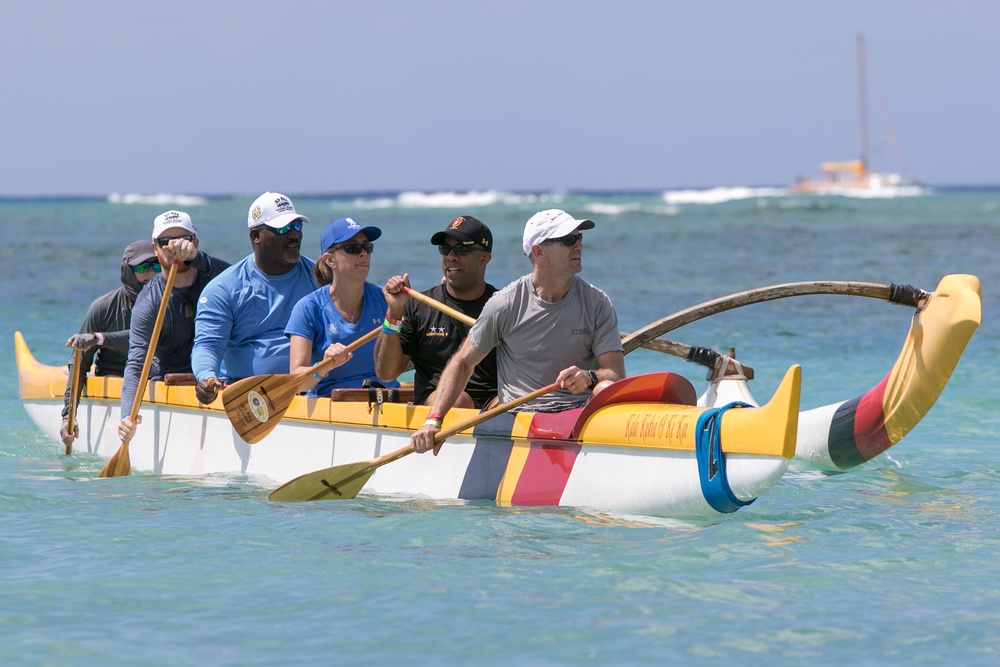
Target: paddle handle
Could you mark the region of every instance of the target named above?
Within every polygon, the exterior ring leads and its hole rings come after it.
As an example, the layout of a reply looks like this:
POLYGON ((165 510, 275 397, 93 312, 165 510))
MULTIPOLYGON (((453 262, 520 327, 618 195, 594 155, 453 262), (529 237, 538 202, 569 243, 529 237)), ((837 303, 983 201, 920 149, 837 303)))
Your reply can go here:
MULTIPOLYGON (((73 356, 70 400, 68 410, 68 428, 73 431, 76 418, 76 413, 78 402, 80 371, 80 365, 82 362, 82 351, 75 347, 73 356)), ((65 445, 65 453, 67 456, 72 454, 72 443, 65 445)))
POLYGON ((435 436, 435 442, 440 443, 448 437, 475 426, 507 411, 541 397, 559 388, 559 383, 552 383, 518 398, 497 406, 485 412, 472 417, 446 429, 439 431, 435 436))
POLYGON ((408 287, 403 287, 404 291, 411 297, 450 316, 458 321, 471 327, 475 323, 475 319, 428 296, 414 290, 408 287))
MULTIPOLYGON (((347 347, 348 352, 352 352, 376 338, 381 331, 381 327, 377 327, 351 343, 347 347)), ((332 358, 325 358, 319 362, 300 374, 301 377, 308 378, 314 374, 330 370, 334 362, 332 358)))
MULTIPOLYGON (((553 383, 516 399, 500 405, 438 432, 435 436, 435 443, 439 444, 449 437, 488 420, 500 414, 531 401, 559 388, 559 383, 553 383)), ((413 453, 412 447, 408 445, 397 450, 372 460, 370 465, 366 467, 362 474, 413 453)))

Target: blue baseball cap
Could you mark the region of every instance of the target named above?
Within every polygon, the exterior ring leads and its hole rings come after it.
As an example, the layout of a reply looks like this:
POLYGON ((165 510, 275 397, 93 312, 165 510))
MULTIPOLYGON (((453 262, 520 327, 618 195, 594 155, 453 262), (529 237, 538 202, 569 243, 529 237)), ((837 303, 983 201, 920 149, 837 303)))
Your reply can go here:
POLYGON ((360 232, 364 233, 370 241, 374 241, 380 237, 382 233, 380 229, 373 226, 363 227, 350 217, 342 217, 331 222, 324 228, 320 238, 320 254, 326 252, 330 247, 348 240, 360 232))

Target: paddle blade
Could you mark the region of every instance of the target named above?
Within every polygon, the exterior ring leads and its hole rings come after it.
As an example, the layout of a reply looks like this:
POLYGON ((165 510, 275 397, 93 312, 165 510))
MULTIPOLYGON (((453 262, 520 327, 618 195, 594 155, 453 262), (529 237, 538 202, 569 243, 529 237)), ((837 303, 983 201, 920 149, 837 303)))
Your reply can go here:
POLYGON ((306 501, 351 499, 356 497, 377 468, 370 461, 346 464, 308 473, 294 479, 277 488, 269 494, 268 499, 272 501, 285 502, 302 502, 306 501))
POLYGON ((272 374, 246 378, 226 387, 222 393, 224 407, 235 431, 245 442, 253 444, 261 440, 275 428, 301 386, 303 379, 300 375, 272 374))
POLYGON ((130 458, 129 453, 129 441, 124 441, 118 450, 107 463, 97 477, 101 478, 123 476, 127 476, 131 474, 130 458))

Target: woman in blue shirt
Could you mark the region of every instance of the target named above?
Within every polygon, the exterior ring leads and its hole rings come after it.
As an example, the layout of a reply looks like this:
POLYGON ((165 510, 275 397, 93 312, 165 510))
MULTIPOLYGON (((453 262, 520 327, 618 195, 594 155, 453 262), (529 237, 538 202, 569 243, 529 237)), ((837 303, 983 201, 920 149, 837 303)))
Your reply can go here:
MULTIPOLYGON (((374 340, 357 349, 353 354, 346 351, 346 346, 367 333, 382 326, 387 307, 381 288, 366 281, 375 240, 382 235, 378 227, 362 227, 351 218, 340 218, 328 224, 320 237, 321 254, 312 270, 320 288, 302 298, 294 307, 284 333, 290 340, 290 374, 300 373, 327 357, 333 358, 338 365, 306 392, 308 396, 328 396, 333 388, 361 387, 364 380, 377 380, 374 361, 374 340)), ((398 387, 398 381, 383 386, 398 387)))

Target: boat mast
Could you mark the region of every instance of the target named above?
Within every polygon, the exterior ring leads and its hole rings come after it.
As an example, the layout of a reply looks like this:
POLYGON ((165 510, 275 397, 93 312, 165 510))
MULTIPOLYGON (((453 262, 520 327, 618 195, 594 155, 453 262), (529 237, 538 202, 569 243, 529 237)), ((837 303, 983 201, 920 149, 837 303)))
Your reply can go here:
POLYGON ((860 153, 860 160, 863 172, 867 174, 868 166, 868 131, 867 108, 867 96, 864 35, 858 32, 857 40, 858 74, 859 88, 860 136, 861 140, 860 153))

